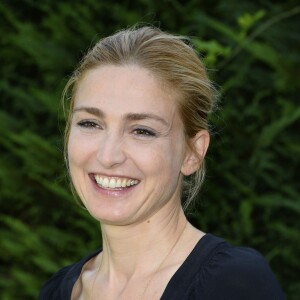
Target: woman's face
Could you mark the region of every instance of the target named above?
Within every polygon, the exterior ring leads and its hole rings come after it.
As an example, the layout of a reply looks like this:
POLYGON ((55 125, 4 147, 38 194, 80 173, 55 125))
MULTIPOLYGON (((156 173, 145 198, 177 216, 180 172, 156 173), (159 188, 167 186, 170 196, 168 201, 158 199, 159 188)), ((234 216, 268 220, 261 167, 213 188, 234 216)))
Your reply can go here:
POLYGON ((183 126, 176 107, 175 94, 172 90, 165 87, 149 72, 145 69, 137 66, 103 66, 87 72, 79 84, 76 94, 68 144, 68 153, 70 172, 73 183, 81 199, 91 215, 103 223, 126 225, 146 220, 162 209, 171 209, 180 204, 180 195, 181 173, 188 150, 185 140, 183 126))

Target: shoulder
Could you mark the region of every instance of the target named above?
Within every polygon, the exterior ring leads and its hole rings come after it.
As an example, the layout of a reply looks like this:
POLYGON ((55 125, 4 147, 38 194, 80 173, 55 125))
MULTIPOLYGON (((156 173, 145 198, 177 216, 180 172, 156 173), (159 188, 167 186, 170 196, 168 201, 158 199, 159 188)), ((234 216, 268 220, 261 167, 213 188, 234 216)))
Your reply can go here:
POLYGON ((40 292, 38 300, 63 299, 65 299, 62 294, 63 293, 67 293, 68 286, 70 286, 70 281, 68 282, 67 280, 67 288, 66 286, 62 292, 63 281, 64 283, 66 280, 67 275, 73 274, 72 270, 73 268, 76 264, 72 264, 72 265, 64 267, 54 274, 43 286, 40 292))
POLYGON ((100 250, 98 250, 86 256, 78 262, 64 267, 54 274, 43 286, 40 292, 38 300, 49 300, 55 299, 57 300, 70 299, 73 287, 78 278, 85 263, 100 252, 100 250))
POLYGON ((205 299, 285 299, 284 295, 276 279, 264 257, 257 251, 251 248, 241 247, 234 247, 224 241, 212 251, 205 264, 199 269, 198 276, 198 283, 201 282, 202 290, 206 295, 205 299))

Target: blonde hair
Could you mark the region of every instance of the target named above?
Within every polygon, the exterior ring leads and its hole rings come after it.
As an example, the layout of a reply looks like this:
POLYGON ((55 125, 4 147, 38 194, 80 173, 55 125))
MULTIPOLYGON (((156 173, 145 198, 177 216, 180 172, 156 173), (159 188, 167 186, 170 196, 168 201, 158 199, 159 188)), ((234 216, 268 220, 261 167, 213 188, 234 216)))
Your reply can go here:
MULTIPOLYGON (((79 82, 87 71, 105 65, 121 65, 134 64, 147 69, 153 73, 158 78, 172 86, 178 93, 178 107, 181 118, 183 122, 186 139, 189 145, 189 139, 193 138, 200 130, 208 130, 208 116, 212 109, 213 105, 213 86, 207 75, 206 69, 194 49, 188 43, 188 38, 174 35, 164 32, 157 28, 150 26, 145 26, 141 27, 135 27, 120 31, 113 35, 102 39, 86 54, 73 74, 66 85, 63 94, 63 99, 70 99, 65 136, 65 154, 66 152, 70 128, 71 114, 74 104, 74 98, 79 82)), ((203 159, 200 168, 189 178, 184 180, 189 185, 184 184, 183 190, 187 193, 187 200, 185 201, 184 208, 188 206, 199 191, 205 176, 205 167, 203 159)))

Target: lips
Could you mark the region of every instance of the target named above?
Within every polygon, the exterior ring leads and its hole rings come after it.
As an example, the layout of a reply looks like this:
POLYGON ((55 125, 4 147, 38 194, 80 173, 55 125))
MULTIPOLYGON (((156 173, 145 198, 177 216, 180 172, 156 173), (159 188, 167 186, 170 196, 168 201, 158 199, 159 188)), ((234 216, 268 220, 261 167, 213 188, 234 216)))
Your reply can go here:
POLYGON ((138 184, 139 182, 140 181, 132 178, 118 177, 109 177, 101 175, 94 175, 95 180, 98 186, 102 187, 100 188, 111 189, 118 189, 127 188, 138 184))

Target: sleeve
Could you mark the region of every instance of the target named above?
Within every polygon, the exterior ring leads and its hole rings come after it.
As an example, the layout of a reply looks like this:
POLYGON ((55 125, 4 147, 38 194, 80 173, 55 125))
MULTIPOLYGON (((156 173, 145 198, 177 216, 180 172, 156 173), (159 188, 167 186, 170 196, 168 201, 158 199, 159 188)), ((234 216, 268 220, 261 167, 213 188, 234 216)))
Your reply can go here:
POLYGON ((88 255, 83 258, 78 262, 65 267, 61 269, 56 273, 45 283, 40 292, 38 300, 69 300, 71 297, 73 287, 76 281, 80 275, 82 268, 87 261, 93 257, 100 253, 101 249, 99 249, 88 255))
POLYGON ((72 266, 68 266, 63 268, 53 275, 43 286, 40 292, 38 300, 63 300, 64 298, 60 295, 61 293, 61 285, 71 267, 72 266))
POLYGON ((211 260, 205 274, 203 274, 202 282, 205 286, 202 290, 206 294, 202 299, 221 300, 229 299, 234 300, 242 299, 245 300, 264 300, 268 299, 273 300, 282 300, 286 299, 284 294, 269 266, 262 255, 255 250, 250 248, 244 248, 232 247, 219 253, 211 260))

